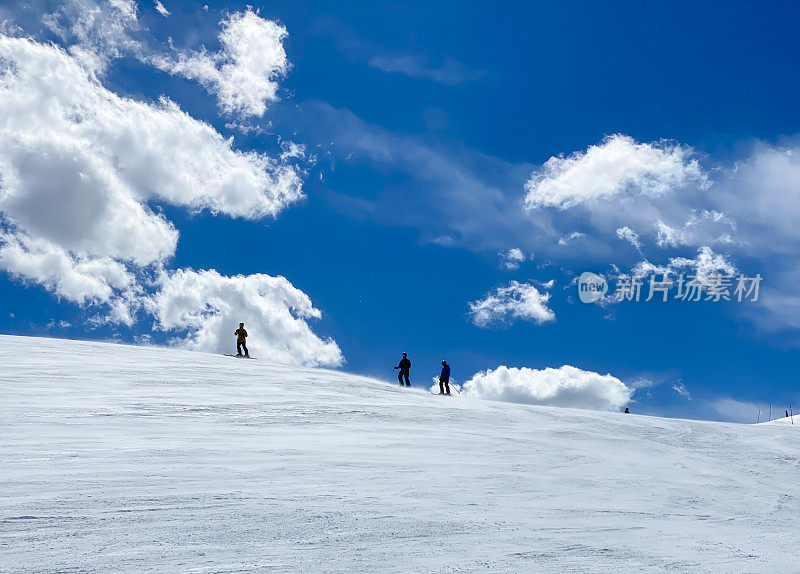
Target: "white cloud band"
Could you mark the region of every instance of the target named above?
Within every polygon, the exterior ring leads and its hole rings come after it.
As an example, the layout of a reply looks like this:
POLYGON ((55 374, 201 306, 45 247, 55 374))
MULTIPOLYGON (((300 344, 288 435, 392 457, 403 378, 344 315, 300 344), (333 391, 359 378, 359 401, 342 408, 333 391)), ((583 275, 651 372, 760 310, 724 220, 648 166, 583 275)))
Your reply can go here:
POLYGON ((599 410, 617 411, 629 403, 633 391, 617 378, 609 374, 603 375, 567 365, 558 368, 548 368, 540 370, 528 368, 511 368, 504 366, 477 373, 463 385, 462 390, 466 395, 485 399, 527 404, 542 405, 599 410))

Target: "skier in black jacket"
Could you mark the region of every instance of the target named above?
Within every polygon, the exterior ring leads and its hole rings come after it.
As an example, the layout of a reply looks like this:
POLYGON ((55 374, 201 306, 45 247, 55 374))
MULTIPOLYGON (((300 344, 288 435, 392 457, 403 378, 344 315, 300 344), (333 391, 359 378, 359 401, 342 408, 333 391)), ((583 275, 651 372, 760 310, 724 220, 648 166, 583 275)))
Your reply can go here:
POLYGON ((444 395, 444 394, 451 395, 449 384, 451 370, 450 367, 444 359, 441 363, 442 365, 442 370, 439 378, 440 392, 439 394, 444 395))
POLYGON ((403 385, 403 379, 405 379, 405 386, 411 386, 410 381, 409 375, 411 366, 411 361, 407 357, 407 353, 403 353, 403 357, 397 366, 394 367, 395 370, 399 369, 398 380, 401 386, 403 385))

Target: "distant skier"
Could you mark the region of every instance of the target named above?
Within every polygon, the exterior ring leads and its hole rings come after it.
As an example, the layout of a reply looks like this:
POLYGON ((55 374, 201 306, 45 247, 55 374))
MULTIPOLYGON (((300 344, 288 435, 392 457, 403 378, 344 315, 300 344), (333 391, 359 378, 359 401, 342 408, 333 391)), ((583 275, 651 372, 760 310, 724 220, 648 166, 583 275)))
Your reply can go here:
POLYGON ((411 361, 407 357, 407 353, 403 353, 403 357, 397 366, 394 367, 395 370, 399 369, 398 380, 401 386, 403 385, 403 379, 405 379, 405 386, 411 386, 410 381, 409 374, 410 376, 411 361))
POLYGON ((244 323, 240 323, 238 329, 233 333, 237 338, 237 356, 242 356, 242 348, 244 351, 244 356, 249 358, 249 353, 246 344, 246 339, 248 335, 244 327, 244 323))
POLYGON ((627 407, 626 406, 624 413, 626 414, 630 414, 629 408, 627 407))
POLYGON ((450 367, 444 359, 441 363, 443 367, 439 379, 440 391, 439 395, 444 395, 446 389, 446 394, 449 395, 451 394, 449 386, 450 372, 450 367))

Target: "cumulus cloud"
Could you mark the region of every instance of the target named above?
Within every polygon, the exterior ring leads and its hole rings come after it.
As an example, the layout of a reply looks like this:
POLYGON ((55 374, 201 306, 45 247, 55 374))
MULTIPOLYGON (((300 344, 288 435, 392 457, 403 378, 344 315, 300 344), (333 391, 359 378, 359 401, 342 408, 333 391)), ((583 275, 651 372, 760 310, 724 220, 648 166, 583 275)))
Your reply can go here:
POLYGON ((500 253, 503 267, 508 270, 515 270, 519 269, 521 263, 523 263, 527 258, 526 254, 519 248, 513 248, 500 253))
POLYGON ((239 322, 245 322, 249 334, 248 347, 253 355, 270 361, 311 366, 339 366, 343 361, 342 353, 334 341, 321 339, 312 332, 306 320, 322 317, 320 311, 315 308, 306 294, 296 288, 287 279, 262 274, 228 277, 213 271, 178 270, 168 273, 162 280, 161 288, 148 303, 160 329, 172 331, 187 331, 181 343, 189 349, 211 352, 230 352, 233 333, 239 322))
POLYGON ((551 293, 541 292, 531 283, 520 283, 512 280, 507 287, 499 287, 482 299, 469 303, 470 313, 475 324, 481 327, 487 327, 493 324, 512 322, 519 319, 532 321, 537 324, 541 324, 555 320, 555 314, 548 306, 551 293))
POLYGON ((496 369, 479 372, 463 384, 462 391, 465 395, 485 399, 527 404, 555 406, 596 410, 618 411, 630 402, 633 391, 617 378, 609 374, 605 375, 565 365, 559 368, 548 368, 540 370, 528 368, 510 368, 502 365, 496 369))
POLYGON ((551 157, 543 166, 541 170, 534 172, 525 186, 526 193, 525 202, 529 209, 548 207, 567 209, 578 204, 600 199, 606 199, 622 193, 658 195, 691 182, 705 183, 706 179, 697 161, 691 158, 692 152, 690 148, 665 142, 647 143, 638 143, 631 137, 619 134, 606 138, 601 144, 591 146, 584 152, 576 152, 568 156, 551 157))
POLYGON ((96 71, 102 71, 111 60, 125 54, 141 55, 142 47, 139 41, 133 36, 140 28, 135 0, 64 0, 55 12, 45 15, 43 21, 47 27, 69 45, 69 52, 87 68, 96 71))
POLYGON ((23 234, 0 233, 0 267, 13 276, 28 281, 32 280, 44 286, 59 297, 80 305, 106 305, 109 309, 109 320, 129 325, 133 323, 133 314, 137 305, 136 298, 140 291, 133 274, 122 264, 108 257, 91 257, 73 254, 48 241, 23 234))
POLYGON ((234 217, 253 219, 272 217, 302 197, 301 177, 286 160, 302 155, 302 147, 293 143, 283 160, 256 153, 238 151, 210 126, 189 116, 169 99, 150 104, 119 96, 103 87, 92 62, 64 49, 22 38, 0 38, 0 267, 19 280, 40 284, 60 298, 101 311, 92 321, 134 324, 140 311, 153 313, 159 330, 178 335, 186 347, 219 352, 240 320, 248 321, 255 336, 253 348, 272 360, 308 365, 339 365, 343 358, 335 342, 317 337, 306 322, 320 316, 306 295, 283 278, 260 275, 225 277, 214 271, 164 271, 164 267, 175 252, 179 234, 172 223, 150 206, 162 203, 234 217))
MULTIPOLYGON (((254 219, 274 215, 302 197, 301 180, 295 169, 259 154, 238 152, 213 128, 188 116, 167 99, 154 105, 120 97, 104 88, 80 62, 56 46, 40 44, 27 39, 0 37, 0 178, 0 210, 7 220, 6 233, 19 233, 48 242, 83 259, 90 257, 119 259, 143 266, 167 260, 174 252, 179 234, 171 223, 147 206, 153 200, 200 210, 254 219)), ((28 278, 50 284, 44 277, 28 274, 28 278)), ((86 296, 96 297, 92 289, 86 296)))
POLYGON ((173 75, 179 75, 198 82, 217 97, 219 106, 225 113, 246 116, 263 116, 269 102, 277 101, 278 80, 285 76, 289 68, 289 62, 283 47, 283 41, 288 33, 284 27, 272 21, 261 18, 257 13, 249 10, 234 13, 220 23, 222 29, 219 35, 220 51, 210 52, 205 50, 181 52, 174 58, 160 54, 151 59, 153 65, 173 75))

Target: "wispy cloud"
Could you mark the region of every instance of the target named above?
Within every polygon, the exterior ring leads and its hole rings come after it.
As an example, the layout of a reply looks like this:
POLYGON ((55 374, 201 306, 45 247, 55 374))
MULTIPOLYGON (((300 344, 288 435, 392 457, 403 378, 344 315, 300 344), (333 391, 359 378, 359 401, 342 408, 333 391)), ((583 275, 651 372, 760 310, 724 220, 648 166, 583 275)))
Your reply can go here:
MULTIPOLYGON (((392 132, 365 121, 348 110, 335 108, 325 102, 302 103, 290 120, 308 141, 316 141, 323 153, 331 153, 330 162, 320 162, 321 166, 343 163, 366 168, 377 177, 386 176, 386 184, 379 187, 369 196, 348 194, 349 188, 328 192, 336 207, 354 216, 371 218, 383 224, 414 227, 420 230, 423 240, 449 246, 464 246, 496 252, 511 245, 528 245, 532 227, 535 231, 539 223, 519 207, 519 189, 531 167, 527 164, 512 164, 457 144, 448 145, 442 138, 430 139, 421 136, 392 132), (390 181, 398 173, 404 174, 405 179, 401 187, 390 181)), ((542 224, 547 225, 546 218, 541 218, 542 224)))
POLYGON ((444 55, 436 65, 428 56, 403 50, 393 49, 361 37, 347 24, 329 17, 318 17, 314 25, 318 31, 331 37, 340 51, 351 60, 364 62, 371 67, 390 73, 402 74, 412 78, 429 80, 448 85, 455 85, 478 80, 486 75, 486 70, 473 70, 449 55, 444 55))
POLYGON ((759 405, 749 402, 736 400, 728 397, 711 400, 710 405, 714 412, 726 420, 734 422, 752 423, 758 420, 759 405))
POLYGON ((465 65, 449 56, 445 56, 439 66, 431 66, 426 59, 418 55, 390 53, 373 56, 368 60, 368 64, 373 67, 389 73, 399 73, 413 78, 426 79, 449 85, 455 85, 465 82, 479 80, 487 73, 481 70, 476 71, 468 69, 465 65))
POLYGON ((692 396, 689 390, 683 382, 679 380, 672 385, 672 389, 680 396, 688 400, 692 400, 692 396))
POLYGON ((170 11, 166 8, 160 0, 155 0, 154 7, 162 16, 167 17, 171 15, 170 11))

